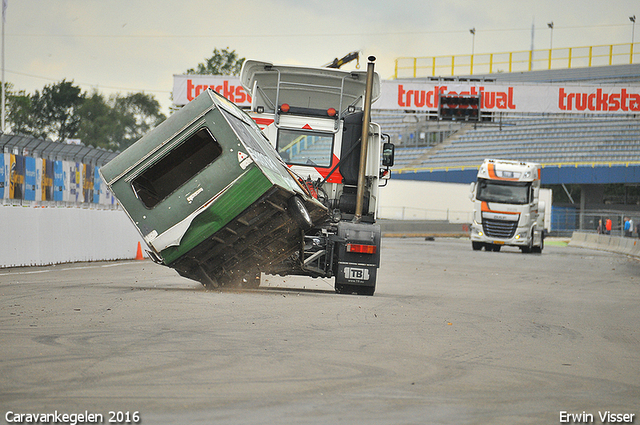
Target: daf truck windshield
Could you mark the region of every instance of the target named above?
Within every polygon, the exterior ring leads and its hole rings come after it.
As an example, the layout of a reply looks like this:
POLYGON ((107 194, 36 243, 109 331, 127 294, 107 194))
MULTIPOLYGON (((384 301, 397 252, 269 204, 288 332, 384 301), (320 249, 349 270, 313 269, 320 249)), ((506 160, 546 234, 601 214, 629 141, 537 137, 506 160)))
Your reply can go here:
POLYGON ((529 204, 530 182, 516 182, 496 181, 483 179, 479 179, 476 198, 481 201, 502 203, 511 204, 529 204))

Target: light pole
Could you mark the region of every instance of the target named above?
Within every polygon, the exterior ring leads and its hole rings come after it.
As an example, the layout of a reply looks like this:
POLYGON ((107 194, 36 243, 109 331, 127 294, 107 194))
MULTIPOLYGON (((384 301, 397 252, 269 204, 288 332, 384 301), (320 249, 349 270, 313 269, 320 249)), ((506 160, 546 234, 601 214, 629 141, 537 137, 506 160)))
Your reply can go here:
POLYGON ((550 28, 550 40, 549 57, 549 61, 548 68, 551 69, 552 59, 552 44, 553 36, 554 22, 552 21, 548 23, 547 24, 548 28, 550 28))
POLYGON ((472 35, 472 48, 470 64, 470 74, 473 75, 473 61, 474 57, 475 37, 475 31, 476 33, 475 27, 469 30, 472 35))

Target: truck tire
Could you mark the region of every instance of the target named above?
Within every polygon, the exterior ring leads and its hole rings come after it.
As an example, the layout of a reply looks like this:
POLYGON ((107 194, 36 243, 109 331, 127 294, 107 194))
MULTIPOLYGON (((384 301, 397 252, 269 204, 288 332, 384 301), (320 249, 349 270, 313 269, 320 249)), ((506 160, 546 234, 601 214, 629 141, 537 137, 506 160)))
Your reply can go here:
POLYGON ((288 207, 289 213, 296 222, 301 226, 303 230, 309 230, 313 225, 310 215, 302 200, 299 196, 294 196, 289 199, 288 203, 288 207))
POLYGON ((541 241, 539 246, 535 246, 532 248, 532 252, 535 253, 541 254, 544 247, 544 230, 541 234, 541 241))
POLYGON ((532 232, 530 240, 530 243, 526 246, 524 246, 520 247, 522 253, 528 254, 529 253, 533 252, 534 248, 533 243, 533 232, 532 232))
POLYGON ((482 249, 484 245, 482 242, 476 242, 472 241, 472 248, 474 251, 478 251, 482 249))

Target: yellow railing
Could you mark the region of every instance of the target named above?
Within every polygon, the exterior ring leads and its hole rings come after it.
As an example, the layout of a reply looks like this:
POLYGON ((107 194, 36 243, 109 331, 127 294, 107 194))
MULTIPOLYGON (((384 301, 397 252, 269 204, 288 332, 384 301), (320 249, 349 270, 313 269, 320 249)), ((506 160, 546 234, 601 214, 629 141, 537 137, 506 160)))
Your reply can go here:
POLYGON ((580 47, 547 49, 470 55, 419 57, 403 57, 395 59, 395 69, 394 78, 411 78, 433 76, 445 76, 487 74, 505 72, 519 72, 535 70, 546 70, 640 63, 640 43, 619 44, 603 45, 580 47))

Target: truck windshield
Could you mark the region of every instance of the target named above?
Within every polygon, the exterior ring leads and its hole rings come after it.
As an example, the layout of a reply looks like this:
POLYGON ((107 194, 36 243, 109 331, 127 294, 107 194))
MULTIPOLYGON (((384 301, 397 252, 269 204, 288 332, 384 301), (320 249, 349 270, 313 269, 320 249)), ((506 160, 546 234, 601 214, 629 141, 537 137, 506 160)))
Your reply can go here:
POLYGON ((280 129, 278 133, 277 146, 277 150, 280 155, 287 164, 304 165, 326 167, 330 167, 332 162, 333 142, 333 133, 322 133, 288 129, 280 129))
POLYGON ((496 181, 483 179, 479 179, 476 198, 481 201, 502 203, 511 204, 526 204, 529 202, 530 184, 529 182, 516 182, 496 181))

